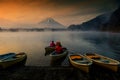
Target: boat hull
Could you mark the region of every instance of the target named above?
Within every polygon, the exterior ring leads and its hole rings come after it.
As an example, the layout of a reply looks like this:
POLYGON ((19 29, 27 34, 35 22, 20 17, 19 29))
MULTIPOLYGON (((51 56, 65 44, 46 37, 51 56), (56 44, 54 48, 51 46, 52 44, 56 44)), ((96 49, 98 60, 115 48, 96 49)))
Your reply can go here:
MULTIPOLYGON (((92 64, 92 61, 87 59, 86 59, 88 63, 89 64, 86 64, 78 63, 74 61, 70 58, 71 54, 69 57, 69 62, 70 60, 71 65, 87 73, 90 71, 90 68, 92 64)), ((84 58, 86 57, 81 56, 84 58)), ((82 60, 81 59, 81 61, 82 61, 82 60)))
POLYGON ((75 67, 87 73, 89 72, 90 68, 88 65, 84 65, 76 64, 71 61, 69 62, 75 67))
POLYGON ((95 64, 103 67, 111 70, 115 72, 119 71, 118 70, 118 65, 110 64, 98 63, 100 62, 93 61, 94 63, 95 64))
POLYGON ((56 60, 63 58, 67 56, 68 52, 66 49, 64 52, 60 54, 55 54, 54 56, 54 53, 52 53, 50 54, 51 58, 53 61, 56 60))
POLYGON ((85 55, 85 56, 93 61, 93 63, 97 65, 111 70, 115 72, 119 71, 118 70, 118 67, 120 63, 119 61, 106 57, 101 55, 95 54, 94 55, 99 57, 99 59, 95 59, 91 57, 90 58, 90 54, 89 56, 85 55))

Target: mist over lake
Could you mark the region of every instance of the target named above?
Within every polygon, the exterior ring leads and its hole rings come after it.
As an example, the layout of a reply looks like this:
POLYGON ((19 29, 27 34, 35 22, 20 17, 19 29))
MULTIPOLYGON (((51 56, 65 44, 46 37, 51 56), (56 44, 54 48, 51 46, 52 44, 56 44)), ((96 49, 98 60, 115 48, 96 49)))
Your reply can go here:
POLYGON ((28 56, 26 65, 43 66, 49 66, 50 64, 50 58, 49 56, 45 56, 45 47, 48 46, 50 41, 52 40, 57 41, 59 41, 63 44, 61 45, 65 47, 70 51, 68 52, 79 53, 83 54, 86 53, 93 52, 107 56, 120 61, 120 33, 114 33, 104 32, 82 31, 76 32, 78 31, 69 32, 71 31, 53 32, 48 31, 44 32, 1 32, 0 35, 0 54, 2 54, 10 52, 16 52, 14 53, 22 52, 26 52, 28 56))

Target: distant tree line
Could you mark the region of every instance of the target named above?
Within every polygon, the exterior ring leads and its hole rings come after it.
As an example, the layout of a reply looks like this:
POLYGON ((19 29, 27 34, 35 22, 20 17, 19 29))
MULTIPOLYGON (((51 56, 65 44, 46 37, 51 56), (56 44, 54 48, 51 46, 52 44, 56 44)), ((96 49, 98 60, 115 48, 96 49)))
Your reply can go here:
POLYGON ((43 31, 67 31, 67 29, 59 29, 49 28, 45 29, 47 28, 1 28, 0 26, 0 32, 6 32, 4 31, 9 32, 16 32, 23 31, 27 32, 34 31, 38 32, 43 31))

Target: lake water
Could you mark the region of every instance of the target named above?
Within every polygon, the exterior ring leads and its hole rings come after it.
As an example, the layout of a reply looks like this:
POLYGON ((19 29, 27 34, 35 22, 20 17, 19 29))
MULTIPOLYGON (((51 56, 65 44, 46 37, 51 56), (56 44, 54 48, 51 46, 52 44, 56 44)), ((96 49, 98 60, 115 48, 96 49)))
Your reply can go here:
POLYGON ((83 31, 76 32, 72 32, 68 31, 64 32, 51 32, 48 31, 44 32, 0 32, 0 54, 2 54, 10 52, 16 52, 14 53, 22 52, 26 52, 28 56, 27 60, 26 65, 37 66, 49 66, 50 64, 50 56, 45 56, 45 47, 48 46, 50 41, 52 40, 57 41, 61 41, 62 45, 67 48, 68 48, 69 51, 75 53, 80 53, 82 54, 90 52, 95 52, 112 58, 120 61, 120 34, 116 33, 100 32, 86 32, 88 31, 82 32, 83 31))

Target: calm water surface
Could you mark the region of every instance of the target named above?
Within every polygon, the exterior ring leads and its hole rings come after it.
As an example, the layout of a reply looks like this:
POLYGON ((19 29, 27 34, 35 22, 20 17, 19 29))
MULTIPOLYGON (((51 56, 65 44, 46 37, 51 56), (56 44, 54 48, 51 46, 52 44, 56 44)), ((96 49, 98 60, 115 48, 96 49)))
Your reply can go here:
POLYGON ((22 52, 26 52, 28 56, 27 62, 26 65, 43 66, 49 66, 50 64, 50 60, 51 60, 49 56, 44 56, 45 52, 45 47, 48 46, 49 42, 52 40, 57 41, 61 41, 62 45, 65 47, 67 47, 70 52, 79 53, 83 54, 87 52, 94 52, 110 57, 120 61, 120 34, 116 33, 100 32, 1 32, 0 35, 0 54, 2 54, 10 52, 16 52, 14 53, 22 52))

